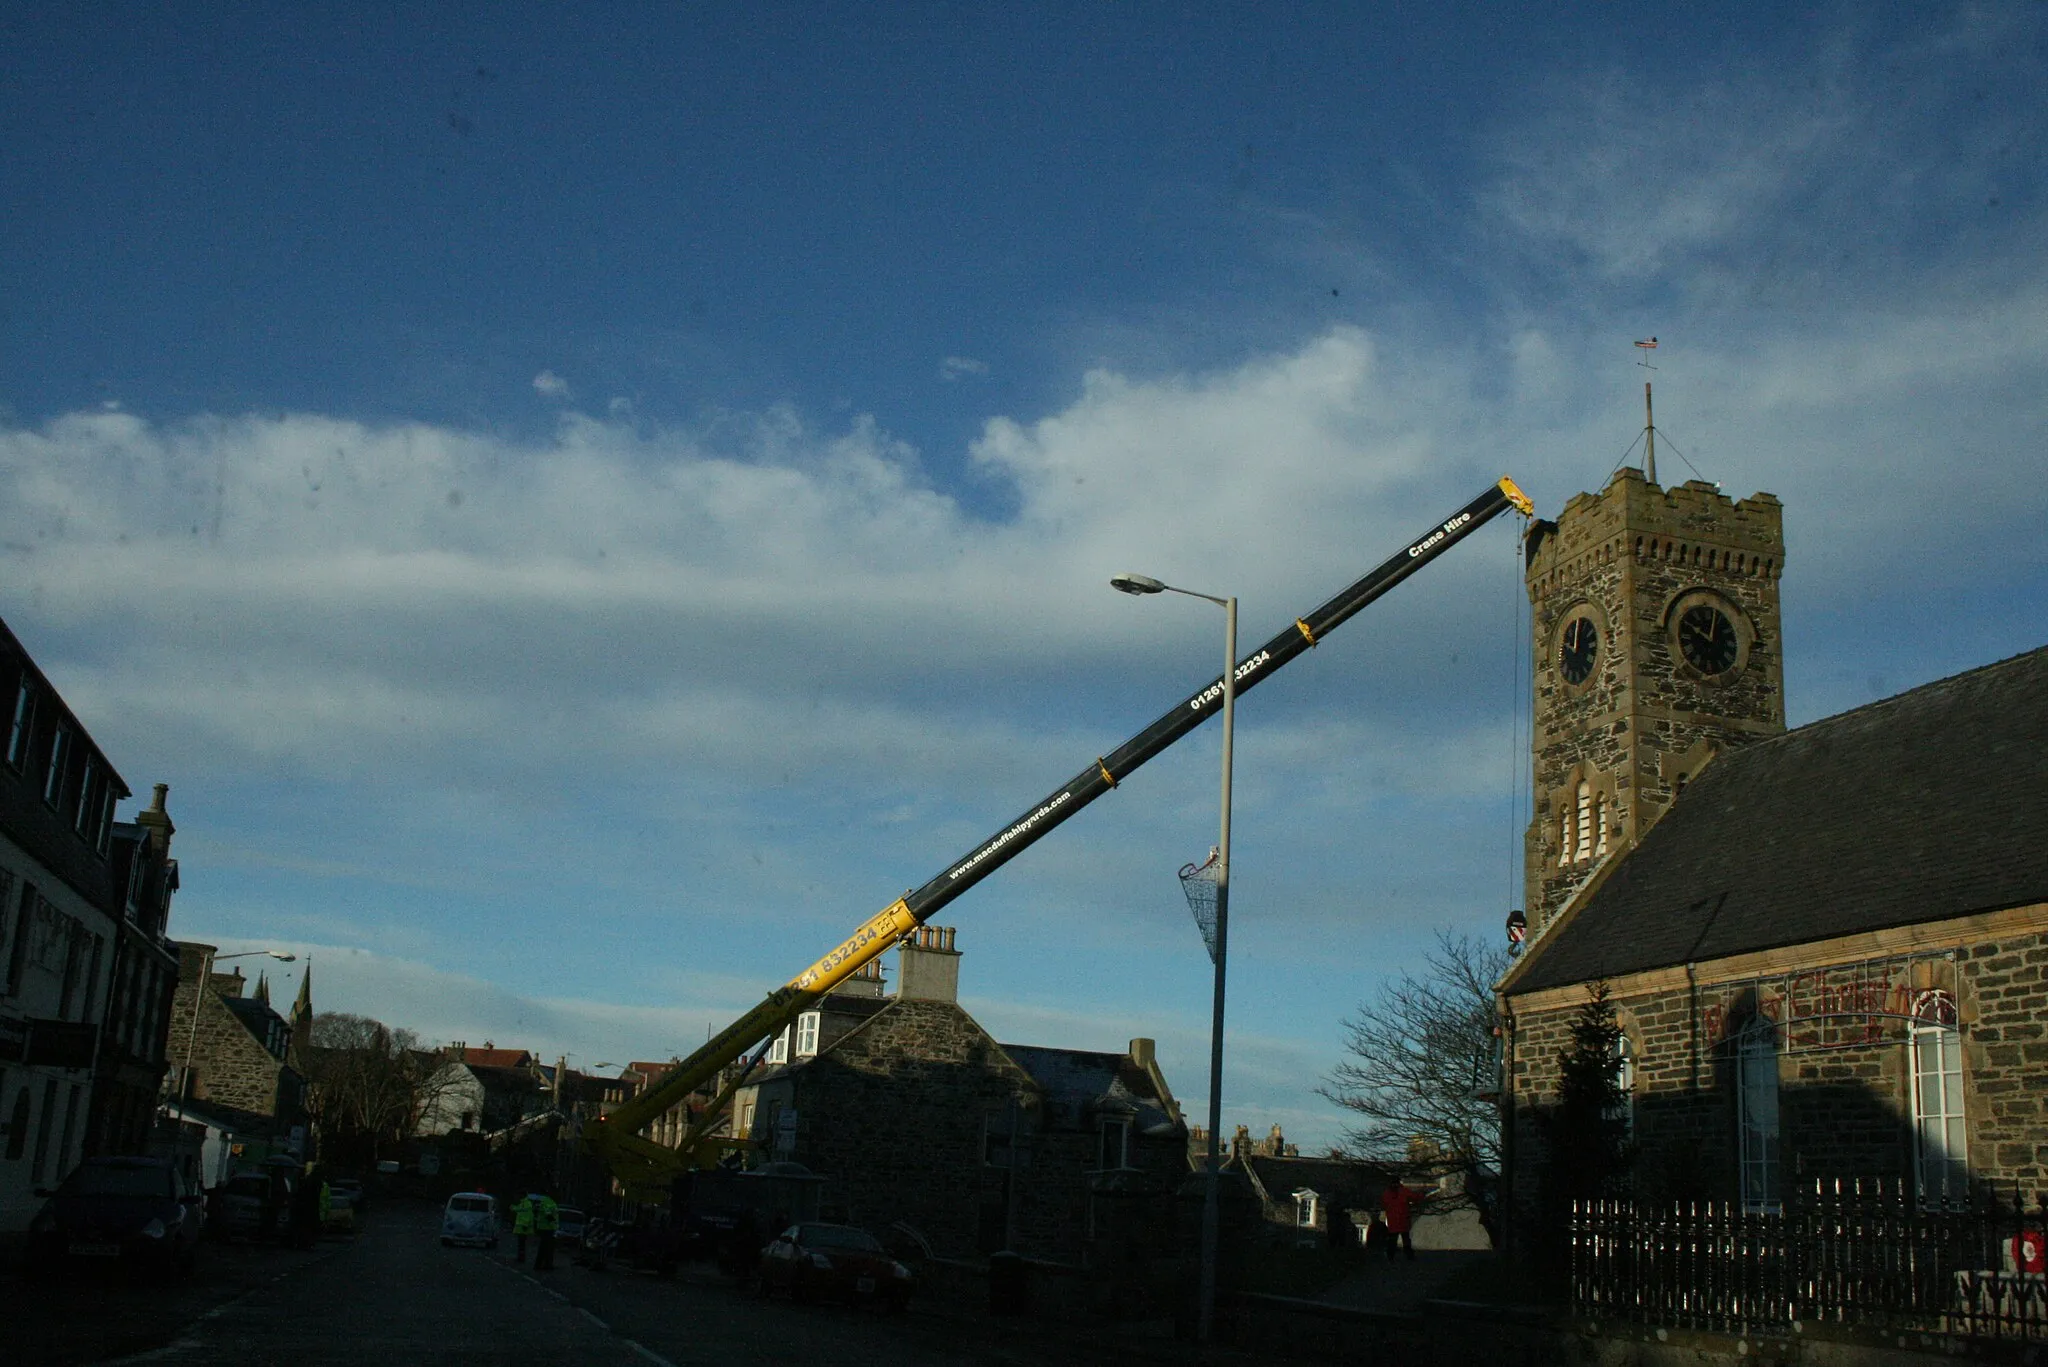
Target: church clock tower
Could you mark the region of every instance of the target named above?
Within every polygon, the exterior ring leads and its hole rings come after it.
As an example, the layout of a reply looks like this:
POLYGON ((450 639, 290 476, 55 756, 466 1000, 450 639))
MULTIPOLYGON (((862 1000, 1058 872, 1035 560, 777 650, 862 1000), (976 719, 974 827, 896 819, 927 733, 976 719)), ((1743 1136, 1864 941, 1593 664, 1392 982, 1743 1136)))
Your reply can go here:
POLYGON ((1769 492, 1735 502, 1704 481, 1665 490, 1636 468, 1622 468, 1599 495, 1580 493, 1568 502, 1555 522, 1535 522, 1525 543, 1526 584, 1533 610, 1533 818, 1526 836, 1526 903, 1530 931, 1540 933, 1607 857, 1631 847, 1670 806, 1690 778, 1719 751, 1785 731, 1778 583, 1783 561, 1782 506, 1769 492))

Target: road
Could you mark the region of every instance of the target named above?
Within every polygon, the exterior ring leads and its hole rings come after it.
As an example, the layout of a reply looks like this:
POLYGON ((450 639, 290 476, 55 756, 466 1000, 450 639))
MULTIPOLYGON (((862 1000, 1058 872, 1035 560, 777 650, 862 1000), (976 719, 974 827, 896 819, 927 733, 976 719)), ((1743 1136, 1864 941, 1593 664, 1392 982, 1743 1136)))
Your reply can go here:
MULTIPOLYGON (((902 1317, 839 1306, 764 1302, 705 1272, 666 1281, 624 1271, 592 1272, 563 1257, 549 1274, 514 1265, 510 1239, 497 1251, 441 1248, 434 1208, 394 1201, 371 1211, 356 1239, 305 1253, 240 1245, 219 1250, 189 1285, 165 1287, 69 1282, 38 1295, 0 1334, 25 1363, 277 1364, 281 1367, 398 1367, 411 1363, 576 1363, 580 1367, 777 1367, 792 1362, 830 1362, 836 1367, 1024 1367, 1039 1363, 1132 1362, 1134 1343, 1098 1332, 1067 1333, 1045 1322, 990 1321, 974 1307, 916 1306, 902 1317)), ((1191 1360, 1187 1346, 1161 1342, 1134 1356, 1163 1362, 1191 1360)))

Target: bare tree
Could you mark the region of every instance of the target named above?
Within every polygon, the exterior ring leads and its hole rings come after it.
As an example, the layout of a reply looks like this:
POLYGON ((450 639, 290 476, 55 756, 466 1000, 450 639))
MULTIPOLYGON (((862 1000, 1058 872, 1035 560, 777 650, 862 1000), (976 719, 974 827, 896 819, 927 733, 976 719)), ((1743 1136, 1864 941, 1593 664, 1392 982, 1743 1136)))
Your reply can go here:
POLYGON ((412 1030, 390 1028, 376 1019, 345 1013, 324 1013, 314 1017, 309 1048, 302 1054, 308 1077, 308 1102, 325 1157, 373 1161, 382 1148, 395 1143, 410 1133, 429 1083, 430 1066, 412 1030))
POLYGON ((1345 1134, 1349 1146, 1359 1156, 1398 1161, 1425 1153, 1462 1167, 1475 1176, 1499 1170, 1498 1060, 1493 983, 1507 970, 1509 953, 1471 937, 1439 931, 1435 949, 1425 955, 1420 971, 1404 971, 1344 1022, 1348 1058, 1337 1066, 1319 1090, 1323 1096, 1355 1114, 1356 1122, 1345 1134))

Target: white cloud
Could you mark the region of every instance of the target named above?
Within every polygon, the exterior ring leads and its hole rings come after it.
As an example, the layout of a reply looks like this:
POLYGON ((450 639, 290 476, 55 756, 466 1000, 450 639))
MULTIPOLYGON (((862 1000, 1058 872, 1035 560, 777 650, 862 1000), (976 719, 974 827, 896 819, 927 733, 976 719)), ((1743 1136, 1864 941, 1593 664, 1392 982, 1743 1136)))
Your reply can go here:
POLYGON ((218 942, 222 953, 279 947, 299 956, 291 969, 267 964, 273 985, 272 1002, 282 1004, 297 990, 298 975, 311 965, 314 1009, 372 1016, 394 1027, 410 1028, 431 1045, 459 1040, 478 1046, 488 1039, 502 1047, 522 1047, 550 1062, 563 1052, 572 1055, 572 1066, 588 1068, 600 1061, 663 1060, 702 1044, 707 1023, 729 1020, 755 1002, 729 984, 714 984, 695 994, 691 1005, 670 1007, 623 1006, 617 1003, 516 992, 466 974, 446 971, 418 959, 344 945, 286 938, 257 942, 225 937, 218 942))
POLYGON ((566 381, 551 370, 544 369, 533 377, 532 385, 536 393, 544 398, 556 400, 567 400, 570 396, 570 386, 566 381))
POLYGON ((966 376, 985 376, 990 372, 987 362, 972 358, 959 356, 947 356, 941 360, 939 371, 941 378, 949 383, 958 381, 966 376))

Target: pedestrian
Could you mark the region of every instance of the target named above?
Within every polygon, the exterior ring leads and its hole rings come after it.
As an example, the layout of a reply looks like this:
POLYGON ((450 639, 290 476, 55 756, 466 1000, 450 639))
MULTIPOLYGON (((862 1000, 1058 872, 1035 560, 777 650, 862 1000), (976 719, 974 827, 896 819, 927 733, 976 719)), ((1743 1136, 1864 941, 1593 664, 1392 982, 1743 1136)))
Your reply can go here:
POLYGON ((289 1222, 296 1187, 283 1164, 267 1163, 266 1168, 268 1180, 265 1196, 261 1205, 259 1238, 267 1242, 287 1239, 289 1232, 289 1222))
POLYGON ((559 1223, 559 1207, 551 1196, 543 1192, 528 1197, 533 1202, 532 1223, 537 1242, 536 1254, 534 1267, 536 1271, 551 1271, 554 1266, 554 1246, 559 1223))
POLYGON ((299 1248, 312 1248, 317 1244, 325 1228, 331 1207, 331 1194, 322 1169, 314 1167, 302 1173, 293 1196, 291 1223, 292 1242, 299 1248))
POLYGON ((529 1193, 513 1205, 513 1229, 516 1241, 515 1264, 525 1265, 528 1240, 534 1231, 534 1196, 529 1193))
POLYGON ((1425 1199, 1422 1194, 1411 1191, 1402 1184, 1398 1177, 1391 1177, 1381 1195, 1381 1208, 1387 1236, 1382 1240, 1387 1258, 1390 1262, 1395 1259, 1397 1246, 1404 1248, 1408 1261, 1416 1261, 1412 1235, 1413 1207, 1425 1199))

